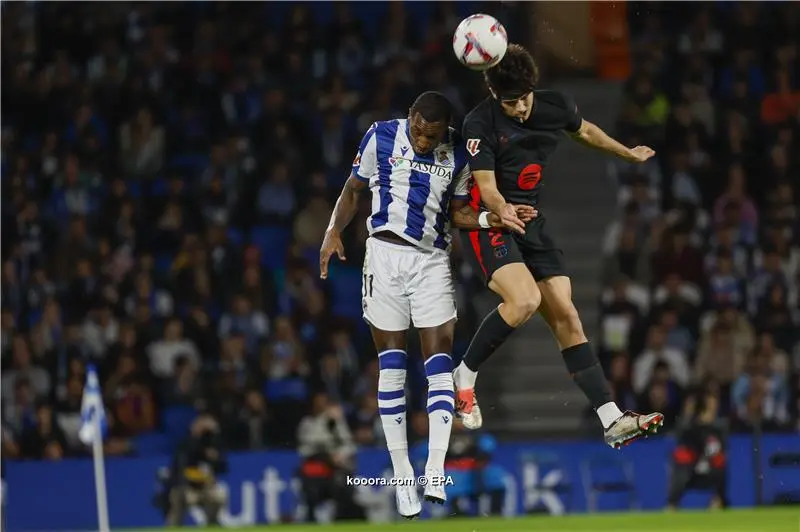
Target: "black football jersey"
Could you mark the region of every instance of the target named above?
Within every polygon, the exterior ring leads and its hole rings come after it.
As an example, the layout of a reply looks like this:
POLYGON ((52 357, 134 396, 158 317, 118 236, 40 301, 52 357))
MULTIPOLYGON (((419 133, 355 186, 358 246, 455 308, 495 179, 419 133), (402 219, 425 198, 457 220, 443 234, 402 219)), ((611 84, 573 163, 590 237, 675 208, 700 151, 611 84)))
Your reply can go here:
POLYGON ((561 140, 565 138, 563 131, 574 133, 580 129, 582 118, 573 99, 557 91, 534 90, 534 107, 527 121, 521 122, 510 117, 503 113, 500 103, 491 96, 479 104, 464 118, 463 132, 471 170, 489 170, 495 172, 498 189, 508 203, 536 205, 542 181, 549 160, 561 140))

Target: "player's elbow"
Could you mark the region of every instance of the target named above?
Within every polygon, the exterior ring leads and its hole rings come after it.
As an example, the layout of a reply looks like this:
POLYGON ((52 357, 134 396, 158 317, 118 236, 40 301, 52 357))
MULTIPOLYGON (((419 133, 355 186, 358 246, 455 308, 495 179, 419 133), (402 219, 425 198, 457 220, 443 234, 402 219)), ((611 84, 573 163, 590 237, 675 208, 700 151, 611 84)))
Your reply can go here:
POLYGON ((362 192, 368 188, 368 183, 364 179, 359 177, 354 173, 349 176, 342 191, 343 196, 347 194, 355 198, 362 192))
POLYGON ((592 123, 587 120, 581 120, 581 128, 580 126, 576 132, 570 133, 570 136, 576 140, 580 140, 587 141, 591 136, 592 123))
POLYGON ((586 120, 582 120, 579 128, 572 136, 579 140, 585 141, 587 142, 594 138, 599 130, 599 128, 594 124, 586 120))

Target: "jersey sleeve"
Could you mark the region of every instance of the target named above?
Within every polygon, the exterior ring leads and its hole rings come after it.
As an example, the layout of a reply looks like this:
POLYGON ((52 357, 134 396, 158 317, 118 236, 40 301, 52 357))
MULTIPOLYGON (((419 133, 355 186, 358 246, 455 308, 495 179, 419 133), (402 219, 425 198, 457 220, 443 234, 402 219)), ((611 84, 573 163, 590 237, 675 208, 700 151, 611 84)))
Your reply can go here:
POLYGON ((480 117, 472 116, 468 116, 465 120, 462 130, 466 151, 468 155, 468 162, 467 166, 473 171, 495 171, 495 157, 496 151, 493 139, 494 135, 489 126, 480 117))
POLYGON ((562 94, 564 102, 564 130, 571 133, 576 133, 580 128, 583 120, 579 109, 575 101, 572 97, 565 94, 562 94))
POLYGON ((471 172, 469 163, 465 163, 462 169, 455 175, 455 185, 453 191, 453 199, 464 200, 469 199, 469 184, 471 177, 471 172))
POLYGON ((376 137, 377 123, 373 123, 365 134, 359 146, 359 149, 353 162, 352 169, 352 175, 363 182, 368 183, 370 178, 377 170, 377 162, 376 137))

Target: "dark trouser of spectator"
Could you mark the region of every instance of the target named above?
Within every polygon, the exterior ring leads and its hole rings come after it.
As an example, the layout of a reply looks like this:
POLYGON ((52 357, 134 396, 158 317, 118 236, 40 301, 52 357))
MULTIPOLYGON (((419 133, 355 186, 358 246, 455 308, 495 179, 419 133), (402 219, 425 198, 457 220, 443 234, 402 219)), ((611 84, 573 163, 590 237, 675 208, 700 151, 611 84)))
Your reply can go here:
POLYGON ((316 510, 322 504, 329 501, 333 501, 335 508, 335 521, 365 519, 365 512, 355 501, 355 493, 352 487, 347 486, 344 475, 334 474, 330 476, 306 476, 301 473, 302 488, 307 508, 307 522, 316 522, 316 510))
POLYGON ((335 476, 334 482, 335 487, 334 498, 337 510, 336 517, 336 521, 359 520, 366 520, 366 514, 364 508, 356 502, 356 496, 355 487, 347 485, 347 475, 353 473, 343 470, 339 470, 335 476))
POLYGON ((176 527, 181 525, 188 507, 197 505, 201 507, 205 513, 207 525, 219 525, 219 514, 226 501, 225 491, 214 482, 197 486, 178 486, 171 488, 169 496, 169 510, 167 514, 167 526, 176 527))
POLYGON ((673 468, 668 497, 668 507, 677 509, 684 494, 690 489, 694 489, 706 491, 711 491, 713 494, 710 505, 711 508, 720 508, 725 506, 725 470, 722 468, 713 468, 704 473, 699 473, 695 471, 694 465, 675 465, 673 468))
POLYGON ((478 501, 484 495, 488 495, 490 503, 489 511, 489 515, 501 515, 505 496, 505 490, 498 485, 498 477, 496 473, 496 468, 484 461, 480 461, 482 465, 476 476, 476 496, 478 501))
POLYGON ((307 508, 307 522, 315 522, 316 518, 316 510, 323 503, 334 499, 335 486, 332 477, 309 477, 301 475, 302 488, 307 508))
POLYGON ((494 490, 473 495, 454 497, 450 514, 457 517, 463 517, 472 514, 481 515, 480 509, 481 499, 484 495, 489 497, 489 506, 488 515, 501 515, 505 496, 504 490, 494 490), (471 505, 476 510, 472 512, 468 511, 471 505))

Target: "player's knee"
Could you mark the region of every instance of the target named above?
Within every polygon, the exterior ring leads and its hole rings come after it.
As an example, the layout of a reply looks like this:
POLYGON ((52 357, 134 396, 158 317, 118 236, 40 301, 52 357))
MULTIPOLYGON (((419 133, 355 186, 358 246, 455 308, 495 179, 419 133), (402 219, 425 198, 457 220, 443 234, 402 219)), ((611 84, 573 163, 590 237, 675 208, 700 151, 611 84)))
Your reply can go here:
POLYGON ((537 290, 524 291, 520 289, 520 292, 506 301, 515 316, 521 321, 525 321, 534 315, 538 309, 541 303, 541 293, 537 290))
POLYGON ((529 292, 526 297, 524 302, 523 309, 527 318, 531 317, 536 313, 539 308, 541 304, 542 298, 541 293, 537 290, 529 292))

